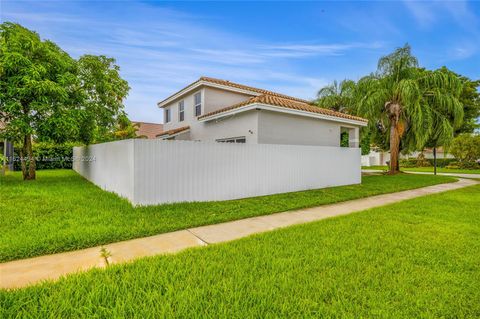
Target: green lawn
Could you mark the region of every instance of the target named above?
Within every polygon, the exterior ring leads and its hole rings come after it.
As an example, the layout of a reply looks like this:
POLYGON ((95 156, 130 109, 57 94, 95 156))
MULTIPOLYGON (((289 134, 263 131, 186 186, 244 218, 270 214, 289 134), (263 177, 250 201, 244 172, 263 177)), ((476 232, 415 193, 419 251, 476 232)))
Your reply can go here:
POLYGON ((300 192, 221 202, 185 203, 133 208, 128 201, 121 199, 115 195, 101 190, 69 169, 55 171, 38 171, 38 181, 23 182, 18 173, 0 179, 0 193, 2 197, 0 204, 0 261, 5 261, 57 252, 66 251, 167 232, 190 227, 217 223, 226 221, 325 204, 441 183, 454 181, 451 177, 406 175, 388 176, 364 176, 362 185, 356 185, 300 192))
POLYGON ((252 318, 300 318, 311 317, 382 318, 480 318, 480 185, 467 188, 419 198, 354 214, 257 235, 229 243, 194 249, 175 255, 160 256, 142 259, 130 264, 113 266, 106 270, 95 270, 82 274, 70 276, 56 283, 48 283, 20 290, 0 292, 0 317, 61 318, 83 317, 104 318, 118 317, 159 318, 165 317, 252 318))
MULTIPOLYGON (((451 173, 472 174, 480 174, 480 169, 455 169, 441 168, 437 167, 437 172, 440 173, 451 173)), ((432 167, 413 167, 411 168, 401 167, 400 170, 405 171, 427 172, 432 172, 433 174, 434 168, 432 167)), ((369 167, 366 166, 361 168, 363 169, 384 170, 388 170, 388 166, 371 166, 369 167)))

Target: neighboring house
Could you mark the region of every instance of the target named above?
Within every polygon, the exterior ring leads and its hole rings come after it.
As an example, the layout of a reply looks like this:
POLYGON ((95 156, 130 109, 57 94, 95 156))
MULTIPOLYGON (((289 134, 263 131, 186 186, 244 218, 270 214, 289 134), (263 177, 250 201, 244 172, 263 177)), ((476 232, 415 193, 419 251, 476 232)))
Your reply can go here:
POLYGON ((340 146, 340 132, 349 131, 350 147, 359 147, 359 127, 367 125, 367 121, 362 118, 318 107, 305 100, 261 89, 251 87, 223 80, 203 77, 196 81, 157 104, 164 110, 164 130, 157 138, 176 140, 211 141, 235 143, 310 145, 325 146, 340 146))
MULTIPOLYGON (((2 154, 8 161, 7 168, 12 171, 13 171, 13 166, 14 150, 13 143, 12 143, 6 139, 0 139, 0 154, 2 154)), ((0 132, 1 132, 5 125, 3 122, 0 122, 0 132)), ((4 162, 0 162, 0 166, 3 166, 4 162)))
MULTIPOLYGON (((361 159, 362 166, 385 166, 390 159, 390 155, 389 152, 384 152, 377 150, 373 150, 367 155, 363 155, 361 159)), ((448 158, 454 158, 453 154, 447 153, 442 147, 438 147, 436 153, 437 159, 448 158)), ((422 153, 417 151, 409 154, 400 154, 400 159, 416 158, 422 153)), ((433 149, 428 148, 423 151, 423 153, 426 159, 434 159, 433 153, 433 149)))
MULTIPOLYGON (((455 158, 453 155, 447 152, 442 148, 444 147, 438 147, 436 150, 436 157, 437 159, 444 158, 451 158, 449 159, 455 158)), ((423 153, 426 159, 433 159, 434 157, 433 152, 433 148, 428 148, 424 149, 423 153)), ((419 156, 420 152, 414 152, 412 153, 402 157, 404 158, 415 158, 419 156)))
POLYGON ((132 120, 132 124, 136 125, 138 129, 135 134, 139 137, 145 137, 149 139, 155 139, 157 135, 161 133, 163 130, 163 125, 158 123, 139 122, 133 121, 132 120))
POLYGON ((384 152, 379 150, 373 149, 372 149, 368 155, 362 155, 361 158, 361 165, 369 167, 370 166, 385 166, 390 160, 390 156, 389 152, 384 152))

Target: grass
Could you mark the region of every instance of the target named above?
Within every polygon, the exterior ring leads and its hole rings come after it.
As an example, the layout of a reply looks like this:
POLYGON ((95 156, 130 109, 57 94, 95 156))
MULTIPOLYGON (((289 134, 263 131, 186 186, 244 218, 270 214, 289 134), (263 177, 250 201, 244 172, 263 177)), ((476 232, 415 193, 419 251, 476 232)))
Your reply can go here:
POLYGON ((321 205, 379 194, 393 192, 453 181, 451 177, 406 175, 388 176, 364 176, 362 185, 355 185, 220 202, 184 203, 134 208, 127 201, 100 189, 70 170, 38 171, 38 181, 22 182, 20 174, 14 174, 0 179, 0 192, 3 196, 0 205, 0 261, 5 261, 89 247, 134 238, 142 237, 197 226, 211 224, 260 215, 321 205))
MULTIPOLYGON (((437 172, 440 173, 451 173, 472 174, 480 174, 480 169, 453 169, 443 168, 437 167, 437 172)), ((408 167, 410 168, 404 167, 399 168, 403 171, 427 172, 432 172, 433 174, 434 168, 432 167, 408 167)), ((363 169, 384 170, 388 170, 388 166, 365 166, 361 168, 363 169)))
POLYGON ((145 258, 129 264, 112 266, 105 270, 95 270, 82 274, 72 275, 55 283, 47 283, 20 290, 0 292, 0 317, 65 318, 88 317, 96 318, 127 317, 150 318, 154 317, 265 318, 343 317, 348 318, 480 318, 480 213, 480 184, 469 188, 418 198, 354 214, 257 235, 229 243, 188 250, 180 254, 145 258))

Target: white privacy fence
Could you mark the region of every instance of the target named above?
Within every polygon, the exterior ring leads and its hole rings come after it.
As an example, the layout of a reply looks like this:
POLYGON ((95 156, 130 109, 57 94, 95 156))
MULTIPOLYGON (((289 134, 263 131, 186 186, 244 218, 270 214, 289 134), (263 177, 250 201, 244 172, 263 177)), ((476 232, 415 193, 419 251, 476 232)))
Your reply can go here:
POLYGON ((361 183, 360 148, 352 148, 261 144, 240 144, 182 141, 172 141, 133 139, 74 148, 74 170, 103 189, 114 192, 128 199, 135 205, 145 205, 178 202, 225 200, 351 184, 361 183))

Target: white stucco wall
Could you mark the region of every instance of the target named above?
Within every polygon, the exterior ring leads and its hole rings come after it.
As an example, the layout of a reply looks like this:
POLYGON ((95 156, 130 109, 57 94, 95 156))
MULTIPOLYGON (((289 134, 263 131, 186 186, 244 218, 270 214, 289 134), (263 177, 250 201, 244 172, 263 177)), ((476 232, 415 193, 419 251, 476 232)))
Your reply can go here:
POLYGON ((190 132, 176 136, 174 140, 213 141, 220 139, 234 137, 245 136, 247 143, 257 143, 257 138, 258 117, 255 112, 248 112, 231 117, 225 118, 210 122, 200 122, 194 115, 194 94, 198 92, 202 92, 202 114, 226 107, 248 99, 250 96, 238 93, 225 91, 213 88, 203 87, 165 106, 171 110, 171 122, 164 124, 164 130, 168 130, 186 126, 190 126, 190 132), (185 117, 184 121, 179 122, 179 114, 178 103, 183 100, 184 102, 185 117))
POLYGON ((390 160, 390 154, 386 152, 370 151, 371 152, 367 155, 362 155, 361 158, 361 162, 362 166, 382 166, 387 165, 386 162, 390 160))
POLYGON ((250 95, 203 86, 173 101, 164 108, 171 110, 171 121, 164 124, 164 131, 186 126, 191 127, 189 132, 176 136, 174 140, 213 141, 226 138, 245 137, 247 143, 304 145, 331 146, 340 146, 340 130, 347 128, 352 138, 350 145, 357 148, 359 140, 358 127, 327 120, 264 110, 252 110, 206 122, 199 121, 194 115, 194 94, 201 92, 202 96, 202 115, 249 99, 250 95), (180 100, 184 102, 185 121, 179 122, 179 109, 178 104, 180 100))
POLYGON ((94 145, 74 149, 76 157, 90 154, 94 155, 96 160, 92 162, 74 162, 74 169, 91 181, 106 190, 114 192, 129 199, 133 204, 143 205, 190 201, 202 201, 225 200, 248 197, 359 183, 361 182, 360 149, 356 148, 327 147, 288 145, 211 143, 187 141, 172 141, 136 139, 132 140, 94 145))
POLYGON ((284 144, 307 145, 330 146, 340 146, 340 132, 341 124, 329 121, 301 116, 285 114, 262 110, 258 112, 259 116, 258 142, 264 144, 284 144))
POLYGON ((206 122, 198 122, 195 126, 195 130, 191 131, 191 140, 209 141, 213 142, 219 139, 244 136, 246 139, 246 143, 258 143, 258 112, 256 110, 240 113, 229 117, 225 117, 217 120, 206 122))
POLYGON ((160 110, 171 109, 171 122, 165 123, 163 128, 165 131, 185 126, 192 126, 198 124, 197 118, 194 115, 194 95, 200 91, 202 95, 202 115, 219 109, 224 108, 249 99, 251 96, 239 93, 233 92, 207 87, 202 87, 173 101, 160 110), (178 105, 180 101, 184 101, 185 118, 184 121, 179 122, 179 109, 178 105))
POLYGON ((227 91, 215 88, 206 87, 204 88, 205 100, 205 107, 204 114, 220 109, 242 102, 247 100, 252 97, 251 95, 243 94, 235 92, 227 91))

